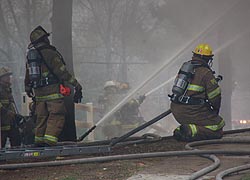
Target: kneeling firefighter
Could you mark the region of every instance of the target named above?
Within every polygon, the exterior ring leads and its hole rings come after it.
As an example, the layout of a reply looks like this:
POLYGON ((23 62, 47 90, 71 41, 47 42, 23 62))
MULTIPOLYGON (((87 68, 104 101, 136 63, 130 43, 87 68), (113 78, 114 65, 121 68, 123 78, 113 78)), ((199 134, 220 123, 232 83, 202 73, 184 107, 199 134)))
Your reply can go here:
POLYGON ((222 80, 222 76, 217 76, 220 78, 215 78, 214 73, 211 69, 212 59, 213 61, 213 56, 211 47, 207 44, 200 44, 194 49, 192 60, 184 63, 179 71, 172 89, 173 94, 170 96, 171 100, 171 110, 175 118, 180 125, 179 127, 174 130, 174 136, 177 140, 186 141, 191 141, 211 139, 217 139, 223 137, 223 128, 225 124, 222 118, 219 114, 220 107, 221 103, 221 90, 218 84, 218 80, 222 80))
POLYGON ((50 34, 45 31, 40 25, 32 31, 30 35, 30 39, 31 43, 28 47, 27 56, 26 70, 25 83, 25 90, 28 96, 33 98, 35 101, 36 126, 35 131, 35 144, 38 146, 46 146, 55 145, 62 130, 64 125, 65 119, 65 113, 66 111, 64 101, 64 96, 70 96, 70 88, 65 86, 65 83, 68 83, 74 87, 74 102, 77 103, 81 101, 82 95, 82 87, 75 78, 68 71, 62 56, 56 49, 54 46, 50 45, 50 42, 48 38, 50 34))

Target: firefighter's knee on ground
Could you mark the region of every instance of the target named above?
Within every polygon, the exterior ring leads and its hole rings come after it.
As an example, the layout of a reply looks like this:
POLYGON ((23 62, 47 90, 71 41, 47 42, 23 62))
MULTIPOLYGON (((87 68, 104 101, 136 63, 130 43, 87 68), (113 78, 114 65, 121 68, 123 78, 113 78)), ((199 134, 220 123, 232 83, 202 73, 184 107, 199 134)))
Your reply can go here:
POLYGON ((192 135, 192 131, 189 126, 190 125, 182 125, 178 127, 174 130, 174 131, 173 135, 176 140, 181 141, 192 141, 193 139, 192 135))

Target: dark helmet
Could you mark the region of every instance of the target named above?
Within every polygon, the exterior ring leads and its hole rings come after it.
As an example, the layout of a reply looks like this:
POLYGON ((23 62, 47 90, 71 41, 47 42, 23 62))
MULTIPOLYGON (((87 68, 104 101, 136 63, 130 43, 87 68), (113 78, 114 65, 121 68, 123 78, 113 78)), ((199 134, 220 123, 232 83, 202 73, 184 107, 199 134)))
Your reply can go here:
POLYGON ((45 38, 47 38, 50 34, 51 33, 47 33, 43 27, 39 26, 37 26, 30 34, 30 40, 32 44, 34 44, 44 39, 45 38))

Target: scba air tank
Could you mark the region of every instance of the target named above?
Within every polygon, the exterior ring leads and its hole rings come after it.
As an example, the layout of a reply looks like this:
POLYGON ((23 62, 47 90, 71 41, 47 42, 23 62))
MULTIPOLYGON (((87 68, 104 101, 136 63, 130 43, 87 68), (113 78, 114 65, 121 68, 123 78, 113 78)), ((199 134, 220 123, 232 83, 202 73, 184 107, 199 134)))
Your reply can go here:
POLYGON ((29 49, 27 53, 27 62, 28 68, 29 78, 31 85, 35 88, 37 87, 40 81, 41 77, 41 61, 42 59, 39 53, 36 49, 32 48, 33 49, 29 49))
POLYGON ((186 91, 189 84, 193 77, 194 73, 194 65, 189 61, 184 63, 183 64, 180 69, 174 82, 173 88, 172 89, 173 97, 179 97, 185 94, 186 91))

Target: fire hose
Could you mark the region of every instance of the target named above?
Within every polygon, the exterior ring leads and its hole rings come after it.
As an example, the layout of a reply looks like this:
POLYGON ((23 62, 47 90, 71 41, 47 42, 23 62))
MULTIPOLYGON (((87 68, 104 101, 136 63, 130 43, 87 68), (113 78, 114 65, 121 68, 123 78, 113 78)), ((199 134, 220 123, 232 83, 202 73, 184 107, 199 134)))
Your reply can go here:
POLYGON ((236 172, 240 172, 241 171, 250 169, 250 164, 246 164, 246 165, 239 166, 228 169, 225 170, 220 172, 220 173, 216 175, 216 180, 222 180, 223 178, 223 177, 236 172))
MULTIPOLYGON (((214 144, 239 144, 241 143, 246 144, 250 142, 250 139, 248 138, 223 138, 225 139, 214 140, 210 140, 198 141, 190 143, 187 144, 185 148, 190 150, 194 146, 198 146, 214 144)), ((203 157, 210 159, 215 162, 213 164, 194 173, 190 176, 190 180, 196 179, 216 169, 220 164, 220 160, 214 155, 200 155, 203 157)), ((246 166, 241 166, 234 168, 229 169, 225 171, 223 171, 216 176, 216 180, 222 180, 220 178, 224 176, 233 172, 236 172, 241 171, 246 169, 250 169, 250 165, 244 165, 246 166), (218 175, 218 179, 217 178, 218 175)), ((213 153, 211 154, 215 154, 217 153, 213 153)), ((243 133, 243 130, 242 131, 243 133)))
MULTIPOLYGON (((84 158, 65 160, 56 161, 40 162, 29 163, 15 164, 8 164, 0 165, 0 169, 7 169, 28 168, 34 167, 49 166, 56 166, 63 165, 78 164, 91 163, 106 162, 118 160, 127 160, 145 158, 164 157, 177 156, 206 155, 210 154, 237 155, 250 155, 250 150, 230 150, 226 149, 218 150, 198 150, 194 149, 196 150, 176 151, 161 152, 147 153, 135 154, 117 155, 98 157, 84 158)), ((232 143, 249 143, 250 139, 248 138, 241 139, 237 138, 226 138, 228 139, 216 140, 202 141, 191 143, 186 146, 190 146, 206 145, 211 144, 232 143)), ((191 175, 189 179, 198 179, 197 175, 196 177, 191 175)), ((207 174, 207 171, 202 170, 203 174, 207 174)), ((203 175, 199 173, 199 176, 203 175)))
POLYGON ((250 155, 250 150, 241 150, 234 151, 236 150, 230 150, 224 149, 222 150, 197 150, 177 151, 160 152, 152 153, 143 153, 137 154, 117 155, 100 157, 84 158, 65 160, 56 161, 40 162, 29 163, 15 164, 8 164, 0 165, 0 169, 5 169, 5 170, 9 169, 28 168, 34 167, 51 166, 69 165, 74 164, 95 163, 102 162, 106 162, 118 160, 129 160, 133 159, 150 158, 160 157, 181 156, 199 155, 210 154, 221 154, 226 155, 224 154, 231 155, 250 155))

